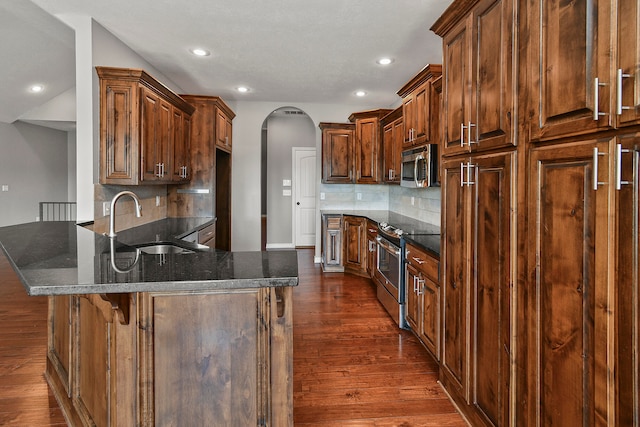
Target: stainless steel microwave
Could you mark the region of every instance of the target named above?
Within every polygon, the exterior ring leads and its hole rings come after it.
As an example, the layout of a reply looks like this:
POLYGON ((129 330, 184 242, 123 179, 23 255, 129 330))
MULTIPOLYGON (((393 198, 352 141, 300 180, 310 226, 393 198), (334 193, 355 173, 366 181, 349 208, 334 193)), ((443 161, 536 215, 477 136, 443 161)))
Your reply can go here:
POLYGON ((406 151, 402 153, 401 177, 400 185, 404 187, 417 188, 421 188, 439 185, 438 174, 438 152, 436 144, 430 144, 417 149, 406 151))

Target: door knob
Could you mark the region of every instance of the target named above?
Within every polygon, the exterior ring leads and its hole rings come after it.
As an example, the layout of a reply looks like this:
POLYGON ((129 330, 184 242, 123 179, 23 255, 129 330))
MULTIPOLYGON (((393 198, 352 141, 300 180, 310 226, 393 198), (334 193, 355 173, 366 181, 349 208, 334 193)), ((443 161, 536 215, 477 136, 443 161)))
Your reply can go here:
POLYGON ((298 205, 300 205, 300 202, 295 203, 298 205))

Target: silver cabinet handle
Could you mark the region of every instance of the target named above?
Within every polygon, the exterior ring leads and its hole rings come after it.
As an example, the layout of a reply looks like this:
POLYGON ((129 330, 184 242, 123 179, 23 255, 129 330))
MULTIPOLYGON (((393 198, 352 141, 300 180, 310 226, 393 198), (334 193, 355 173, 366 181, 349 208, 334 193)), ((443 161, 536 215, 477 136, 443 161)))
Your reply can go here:
POLYGON ((475 141, 472 141, 471 130, 471 128, 476 127, 476 124, 474 124, 469 121, 466 127, 463 122, 461 125, 461 147, 464 147, 464 145, 468 145, 470 148, 472 144, 476 144, 479 142, 475 141), (467 129, 467 141, 465 144, 464 139, 464 129, 467 129))
POLYGON ((412 258, 413 260, 417 262, 417 263, 421 265, 424 264, 425 261, 420 259, 421 258, 413 257, 412 258))
POLYGON ((617 110, 616 108, 617 115, 621 115, 624 110, 628 110, 632 108, 628 106, 623 106, 622 101, 622 97, 623 93, 622 88, 622 84, 623 78, 630 78, 632 75, 624 73, 622 69, 618 69, 617 72, 617 110))
POLYGON ((593 152, 593 162, 594 166, 593 177, 593 190, 598 190, 598 186, 606 184, 606 182, 604 182, 598 181, 599 158, 599 156, 604 156, 607 154, 605 153, 601 153, 599 152, 597 147, 594 147, 593 152))
POLYGON ((616 159, 615 182, 615 190, 621 190, 621 185, 628 185, 632 182, 622 180, 622 154, 632 152, 628 149, 623 149, 621 144, 616 144, 616 159))
POLYGON ((600 87, 607 86, 607 83, 603 83, 599 82, 599 78, 596 77, 594 80, 594 110, 593 118, 596 122, 601 116, 605 116, 609 114, 608 113, 600 112, 599 109, 599 91, 600 87))
POLYGON ((460 185, 461 187, 474 185, 476 181, 472 181, 471 176, 472 170, 476 169, 474 165, 469 162, 465 163, 461 163, 460 167, 461 179, 461 183, 460 185), (467 177, 465 182, 465 169, 467 177))
POLYGON ((162 177, 162 163, 158 163, 154 166, 156 166, 158 172, 155 175, 158 177, 162 177))

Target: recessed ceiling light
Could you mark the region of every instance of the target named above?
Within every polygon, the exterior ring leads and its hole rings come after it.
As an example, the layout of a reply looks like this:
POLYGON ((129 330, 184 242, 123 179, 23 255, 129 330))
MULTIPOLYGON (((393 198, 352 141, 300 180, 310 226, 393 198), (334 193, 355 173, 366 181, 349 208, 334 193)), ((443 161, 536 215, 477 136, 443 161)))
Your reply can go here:
POLYGON ((376 62, 380 65, 388 65, 392 63, 393 61, 393 59, 392 58, 384 57, 385 58, 381 58, 376 62))
POLYGON ((211 53, 207 50, 200 48, 195 48, 190 50, 192 54, 196 55, 197 56, 209 56, 210 54, 211 53))
POLYGON ((45 86, 37 84, 36 85, 32 85, 29 90, 34 93, 38 93, 43 91, 45 86))
POLYGON ((239 86, 241 87, 237 87, 236 90, 241 93, 245 93, 249 92, 249 88, 248 88, 244 86, 239 86))
POLYGON ((367 93, 364 91, 360 90, 360 91, 355 92, 355 95, 359 97, 364 97, 367 93))

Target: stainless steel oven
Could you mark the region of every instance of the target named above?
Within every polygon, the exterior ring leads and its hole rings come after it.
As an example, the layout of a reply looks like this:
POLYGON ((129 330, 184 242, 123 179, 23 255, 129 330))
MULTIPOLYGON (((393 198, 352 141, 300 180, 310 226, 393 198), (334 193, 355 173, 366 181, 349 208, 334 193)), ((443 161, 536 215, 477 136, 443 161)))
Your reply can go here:
POLYGON ((377 289, 377 293, 378 299, 400 327, 405 328, 405 323, 404 286, 402 286, 403 277, 403 259, 401 246, 399 241, 394 242, 380 235, 376 238, 377 242, 377 256, 376 269, 374 274, 378 284, 377 289))

